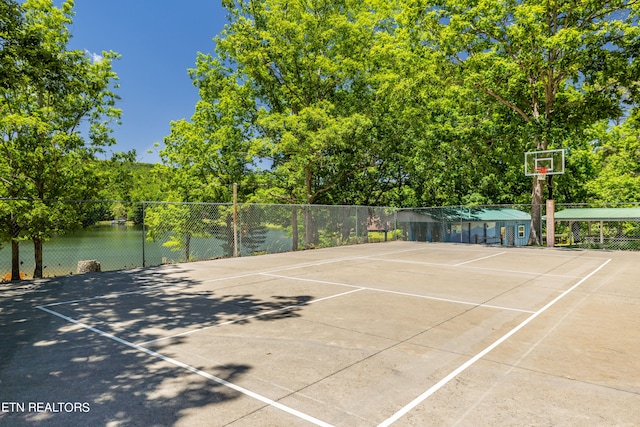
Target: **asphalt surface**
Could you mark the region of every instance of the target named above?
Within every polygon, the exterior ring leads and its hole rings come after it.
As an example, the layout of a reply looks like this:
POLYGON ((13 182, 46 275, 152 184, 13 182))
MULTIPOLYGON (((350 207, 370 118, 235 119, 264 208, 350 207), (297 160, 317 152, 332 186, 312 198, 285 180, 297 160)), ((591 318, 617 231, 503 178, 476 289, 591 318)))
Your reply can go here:
POLYGON ((560 250, 391 242, 236 259, 227 259, 127 271, 97 273, 0 285, 0 426, 280 426, 301 425, 372 426, 526 425, 611 426, 640 425, 640 253, 560 250))

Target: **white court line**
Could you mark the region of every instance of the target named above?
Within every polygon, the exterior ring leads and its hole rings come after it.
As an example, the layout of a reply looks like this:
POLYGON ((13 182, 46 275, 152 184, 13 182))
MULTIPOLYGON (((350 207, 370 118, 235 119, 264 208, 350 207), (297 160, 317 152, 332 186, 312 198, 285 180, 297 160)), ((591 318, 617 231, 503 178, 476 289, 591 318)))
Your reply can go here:
POLYGON ((142 346, 173 338, 184 336, 214 328, 232 324, 260 317, 287 310, 292 308, 299 307, 318 302, 342 296, 364 290, 363 288, 359 289, 356 289, 346 292, 325 297, 299 304, 291 305, 281 308, 233 320, 192 330, 177 334, 143 342, 138 344, 142 346))
MULTIPOLYGON (((438 266, 449 267, 461 266, 463 264, 458 264, 454 265, 441 263, 433 263, 421 261, 399 260, 380 258, 374 258, 374 257, 414 251, 421 250, 419 249, 406 250, 373 254, 369 256, 349 257, 311 263, 307 263, 299 265, 275 268, 262 271, 248 273, 232 276, 228 276, 205 280, 198 283, 209 283, 261 275, 268 273, 277 272, 344 261, 363 259, 376 261, 438 266)), ((104 299, 117 298, 121 296, 148 293, 174 287, 185 286, 181 283, 176 283, 156 286, 149 284, 147 288, 135 291, 122 292, 118 292, 97 296, 80 299, 64 301, 41 305, 43 307, 48 307, 90 301, 100 299, 104 299)), ((463 267, 465 268, 485 270, 489 271, 502 272, 549 277, 572 278, 579 278, 579 276, 561 275, 500 269, 469 266, 463 267)), ((597 258, 588 258, 591 259, 599 259, 597 258)))
POLYGON ((414 297, 445 302, 458 304, 469 305, 480 307, 527 313, 534 313, 533 311, 507 307, 479 303, 467 301, 449 299, 410 293, 389 290, 385 289, 368 287, 348 284, 344 283, 327 281, 280 275, 276 275, 268 273, 262 273, 262 275, 271 277, 316 283, 330 284, 333 285, 357 288, 360 290, 366 290, 385 293, 414 297))
POLYGON ((168 357, 105 332, 62 314, 49 309, 43 306, 37 306, 37 308, 50 314, 54 315, 79 326, 124 345, 166 362, 210 380, 253 398, 270 406, 274 407, 313 424, 324 427, 332 427, 332 425, 296 410, 266 397, 234 384, 201 370, 174 359, 168 357))
MULTIPOLYGON (((336 258, 328 260, 324 260, 292 265, 279 267, 273 267, 275 268, 254 272, 246 275, 258 275, 266 273, 274 273, 284 271, 328 264, 333 263, 356 260, 366 260, 372 257, 390 255, 424 250, 426 248, 414 248, 410 249, 387 252, 382 252, 369 255, 364 255, 336 258)), ((213 279, 209 281, 215 281, 221 279, 213 279)), ((344 247, 350 247, 349 245, 344 247)))
POLYGON ((453 371, 448 375, 386 420, 378 425, 378 427, 387 427, 391 425, 444 386, 491 351, 497 347, 513 335, 578 287, 608 264, 612 259, 608 259, 593 271, 546 305, 536 312, 513 329, 453 371))
POLYGON ((505 252, 501 252, 487 256, 463 262, 454 265, 455 267, 460 266, 478 261, 490 258, 504 254, 505 252))
POLYGON ((390 255, 402 253, 409 252, 424 250, 424 248, 418 248, 414 249, 410 249, 388 252, 377 253, 369 255, 364 255, 347 257, 339 258, 328 260, 319 261, 308 263, 274 268, 254 273, 257 274, 272 273, 315 266, 318 266, 333 263, 345 261, 360 260, 366 260, 372 257, 390 255))
MULTIPOLYGON (((462 268, 469 269, 473 269, 491 271, 496 272, 513 273, 523 275, 532 275, 542 277, 556 277, 563 278, 580 279, 582 276, 552 274, 536 272, 529 272, 525 271, 501 269, 484 267, 468 266, 461 266, 462 268)), ((366 258, 371 260, 385 262, 406 263, 411 264, 431 266, 450 267, 455 267, 456 265, 441 263, 433 263, 421 261, 399 260, 380 258, 366 258)))
MULTIPOLYGON (((151 287, 135 291, 122 292, 118 292, 80 299, 63 301, 59 302, 42 305, 42 307, 48 307, 90 301, 100 299, 105 299, 116 298, 125 295, 130 295, 146 293, 157 291, 173 287, 185 286, 184 283, 173 283, 175 284, 170 284, 151 287)), ((250 272, 252 273, 239 274, 241 275, 228 276, 205 280, 192 285, 190 286, 196 286, 203 283, 210 283, 220 281, 231 280, 235 279, 261 275, 262 272, 250 272)), ((285 269, 301 268, 311 266, 317 264, 311 264, 309 265, 298 266, 287 268, 285 269)), ((273 271, 277 272, 281 269, 272 269, 264 271, 273 271)))
MULTIPOLYGON (((489 245, 479 249, 473 249, 472 247, 477 245, 452 242, 413 242, 417 244, 426 244, 425 249, 432 249, 436 251, 471 252, 484 252, 489 249, 494 249, 498 249, 489 245), (468 248, 462 246, 469 246, 468 248)), ((515 247, 510 247, 508 252, 512 253, 532 255, 543 257, 551 257, 558 258, 560 257, 577 259, 577 256, 563 253, 564 249, 556 247, 555 249, 549 250, 543 247, 539 248, 523 247, 517 246, 515 247)), ((592 256, 581 255, 579 259, 590 259, 600 261, 606 260, 607 258, 592 256)))
POLYGON ((455 242, 428 242, 406 241, 403 243, 412 243, 418 245, 424 245, 424 249, 441 252, 439 251, 468 252, 485 252, 488 250, 497 250, 497 247, 491 246, 486 246, 471 244, 455 242))
MULTIPOLYGON (((277 272, 327 264, 360 259, 367 259, 371 256, 381 256, 420 250, 424 248, 417 248, 398 251, 377 253, 369 256, 358 256, 344 257, 327 260, 310 262, 306 263, 274 268, 260 271, 256 271, 232 276, 219 277, 214 279, 209 279, 198 282, 195 286, 205 283, 209 283, 261 275, 264 273, 277 272)), ((42 307, 46 307, 76 303, 100 299, 116 298, 123 295, 127 295, 140 294, 173 287, 185 286, 184 283, 174 283, 172 284, 161 285, 157 286, 151 285, 147 288, 135 291, 120 292, 116 292, 103 295, 80 299, 63 301, 42 305, 42 307)))

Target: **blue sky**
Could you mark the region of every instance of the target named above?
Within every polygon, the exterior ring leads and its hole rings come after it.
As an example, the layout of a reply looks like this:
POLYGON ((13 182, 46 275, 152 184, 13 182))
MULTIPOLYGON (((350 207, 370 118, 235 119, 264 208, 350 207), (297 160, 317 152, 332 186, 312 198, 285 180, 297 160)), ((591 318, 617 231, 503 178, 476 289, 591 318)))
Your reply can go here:
POLYGON ((198 97, 197 89, 192 85, 186 69, 194 67, 197 52, 213 53, 215 47, 212 38, 220 32, 226 22, 226 11, 221 5, 221 0, 76 0, 74 21, 70 28, 72 39, 68 48, 85 50, 94 54, 111 50, 121 54, 121 59, 115 62, 113 67, 119 78, 120 87, 116 92, 121 98, 117 106, 122 109, 122 124, 113 130, 118 144, 108 148, 107 158, 111 157, 110 152, 136 150, 139 161, 149 163, 159 162, 158 149, 153 143, 159 142, 161 149, 163 139, 169 132, 171 121, 191 117, 198 97), (146 152, 153 149, 152 155, 146 152))

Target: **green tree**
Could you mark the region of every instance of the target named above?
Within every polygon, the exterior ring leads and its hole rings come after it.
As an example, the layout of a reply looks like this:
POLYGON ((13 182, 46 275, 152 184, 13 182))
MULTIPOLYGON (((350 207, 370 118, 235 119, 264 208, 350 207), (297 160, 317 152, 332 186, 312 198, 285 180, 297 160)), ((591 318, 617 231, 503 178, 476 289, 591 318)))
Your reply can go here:
MULTIPOLYGON (((160 152, 162 164, 155 167, 156 172, 164 171, 165 179, 162 185, 166 199, 181 202, 231 202, 233 195, 233 184, 238 184, 240 200, 246 199, 255 188, 255 175, 253 171, 253 138, 255 131, 252 120, 255 104, 251 87, 236 84, 239 75, 224 65, 221 61, 204 54, 199 54, 196 61, 196 68, 189 70, 194 85, 199 89, 200 99, 190 120, 183 119, 171 123, 171 132, 164 140, 165 147, 160 152)), ((168 209, 162 206, 151 206, 147 211, 149 230, 148 234, 151 238, 159 233, 154 228, 172 228, 171 221, 175 219, 175 233, 181 237, 172 241, 173 248, 185 250, 188 260, 191 233, 206 238, 213 233, 224 241, 224 250, 233 255, 233 209, 220 209, 220 217, 216 217, 216 225, 196 223, 198 218, 182 221, 180 216, 170 215, 160 221, 155 211, 168 209)), ((183 217, 194 209, 186 205, 183 217)))
POLYGON ((163 241, 162 245, 175 252, 184 252, 184 261, 190 261, 193 257, 191 244, 194 237, 211 237, 217 226, 216 221, 219 217, 218 212, 218 206, 211 206, 200 203, 161 203, 149 205, 145 213, 145 223, 148 229, 147 239, 151 241, 163 241))
POLYGON ((239 233, 239 242, 242 247, 246 247, 250 252, 250 254, 256 252, 259 247, 265 243, 267 237, 268 229, 266 225, 266 216, 262 207, 250 204, 246 204, 241 207, 238 213, 238 221, 240 226, 239 233))
MULTIPOLYGON (((18 64, 21 57, 24 61, 32 59, 26 53, 34 42, 33 38, 27 37, 23 31, 24 21, 20 7, 16 2, 9 0, 1 0, 0 5, 0 88, 4 91, 12 86, 15 81, 19 79, 22 71, 18 64)), ((20 279, 19 260, 19 227, 16 221, 16 216, 14 212, 21 203, 16 201, 4 203, 0 218, 3 222, 0 234, 4 240, 11 242, 12 254, 12 269, 11 276, 12 280, 20 279)), ((0 174, 2 186, 0 186, 0 195, 6 197, 17 197, 21 189, 20 182, 10 179, 11 171, 7 165, 0 161, 0 174)), ((3 105, 0 113, 3 118, 6 113, 3 105)))
MULTIPOLYGON (((22 25, 9 34, 15 46, 5 63, 14 70, 3 75, 7 83, 1 86, 0 149, 3 155, 0 164, 3 171, 2 190, 7 197, 18 197, 35 200, 12 214, 11 234, 12 246, 22 239, 32 239, 35 252, 35 265, 34 277, 42 277, 42 243, 54 233, 79 224, 79 218, 68 204, 61 204, 56 200, 65 199, 91 198, 97 195, 91 169, 86 164, 101 147, 113 143, 110 133, 110 124, 119 117, 120 111, 114 107, 116 97, 112 91, 116 76, 110 67, 117 54, 105 51, 101 59, 93 62, 83 51, 66 49, 70 36, 68 28, 72 21, 74 3, 70 0, 64 1, 59 9, 53 6, 52 0, 26 0, 19 8, 22 25), (90 144, 86 144, 79 130, 84 121, 88 122, 90 144)), ((13 255, 12 279, 17 279, 16 272, 19 257, 13 255)))
MULTIPOLYGON (((249 0, 227 5, 232 20, 216 40, 217 55, 239 72, 238 85, 252 87, 256 108, 254 123, 258 129, 259 155, 269 158, 272 163, 270 191, 265 192, 271 199, 296 204, 335 202, 345 199, 349 180, 366 178, 365 172, 378 179, 373 170, 381 163, 376 145, 383 144, 372 132, 373 119, 363 108, 375 95, 369 76, 375 68, 372 53, 379 40, 393 28, 392 3, 381 1, 316 1, 300 3, 277 0, 259 1, 249 0)), ((311 210, 304 210, 305 245, 311 245, 314 238, 311 210)), ((291 222, 297 224, 297 209, 291 222)))
POLYGON ((107 200, 131 201, 134 193, 135 181, 134 170, 136 167, 136 150, 125 153, 119 152, 112 155, 111 159, 105 160, 95 160, 94 165, 101 182, 100 198, 107 200))
POLYGON ((596 159, 595 163, 599 168, 599 172, 595 178, 588 182, 586 186, 590 193, 591 198, 596 201, 609 203, 636 202, 640 199, 640 129, 637 116, 633 116, 621 125, 612 127, 607 124, 603 123, 591 133, 596 150, 594 155, 596 159))
MULTIPOLYGON (((429 46, 446 53, 452 68, 451 75, 454 82, 471 90, 480 101, 496 103, 506 108, 520 123, 518 135, 523 139, 526 150, 542 150, 571 146, 572 142, 579 139, 583 130, 598 120, 619 117, 621 113, 619 85, 625 79, 629 51, 617 48, 619 44, 636 25, 629 15, 630 1, 587 0, 578 2, 537 0, 515 1, 493 0, 478 2, 458 0, 435 1, 435 8, 425 8, 430 28, 437 28, 429 46)), ((539 244, 540 207, 543 201, 544 182, 535 178, 532 182, 532 224, 529 244, 539 244)))
POLYGON ((198 54, 196 68, 189 70, 192 80, 199 90, 200 97, 190 121, 183 119, 171 123, 171 133, 164 140, 165 147, 160 153, 163 164, 171 168, 171 176, 167 186, 174 200, 189 202, 210 202, 231 201, 233 183, 239 183, 243 198, 251 190, 253 179, 252 168, 253 162, 253 148, 252 143, 255 130, 252 121, 252 113, 256 105, 250 87, 237 85, 235 80, 241 77, 208 55, 198 54))

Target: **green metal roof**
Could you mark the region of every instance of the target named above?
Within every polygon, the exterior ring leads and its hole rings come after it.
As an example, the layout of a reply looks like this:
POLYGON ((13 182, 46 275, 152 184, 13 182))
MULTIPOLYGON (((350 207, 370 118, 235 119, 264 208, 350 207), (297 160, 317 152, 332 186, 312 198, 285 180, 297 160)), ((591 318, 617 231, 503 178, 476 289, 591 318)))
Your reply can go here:
POLYGON ((439 221, 454 222, 487 222, 510 221, 530 221, 531 217, 528 213, 510 208, 474 208, 445 207, 441 208, 419 208, 408 211, 401 211, 398 215, 402 217, 402 221, 419 222, 435 222, 439 221), (420 221, 419 217, 429 218, 429 221, 420 221))
POLYGON ((444 208, 442 213, 444 218, 449 221, 478 222, 514 221, 529 221, 531 217, 528 213, 513 209, 507 208, 497 208, 493 209, 481 208, 456 208, 450 209, 444 208))
MULTIPOLYGON (((505 221, 524 220, 529 221, 531 218, 529 214, 525 212, 513 209, 505 208, 498 209, 491 209, 471 210, 470 215, 470 219, 474 221, 505 221)), ((466 210, 461 210, 460 215, 462 219, 468 218, 466 210)))
POLYGON ((640 207, 636 208, 574 208, 566 209, 561 211, 555 212, 554 217, 555 220, 573 221, 625 221, 629 220, 636 221, 640 221, 640 207))

